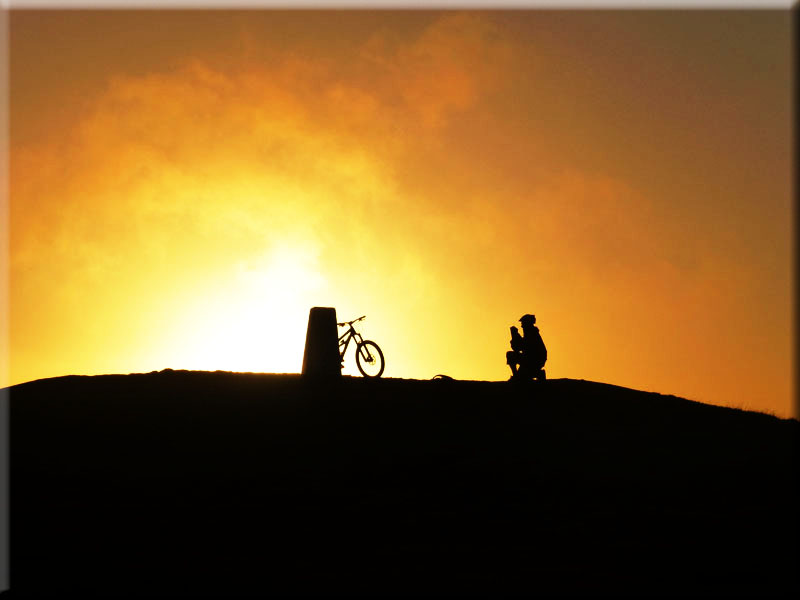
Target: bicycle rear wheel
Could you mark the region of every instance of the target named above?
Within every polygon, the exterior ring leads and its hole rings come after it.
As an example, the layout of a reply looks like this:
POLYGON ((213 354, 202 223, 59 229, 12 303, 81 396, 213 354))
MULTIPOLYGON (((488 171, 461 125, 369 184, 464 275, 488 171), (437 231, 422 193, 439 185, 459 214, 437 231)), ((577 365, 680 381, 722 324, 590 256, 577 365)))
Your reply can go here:
POLYGON ((364 341, 356 347, 356 359, 357 367, 364 377, 375 378, 380 377, 384 369, 384 358, 382 352, 376 343, 369 341, 364 341))

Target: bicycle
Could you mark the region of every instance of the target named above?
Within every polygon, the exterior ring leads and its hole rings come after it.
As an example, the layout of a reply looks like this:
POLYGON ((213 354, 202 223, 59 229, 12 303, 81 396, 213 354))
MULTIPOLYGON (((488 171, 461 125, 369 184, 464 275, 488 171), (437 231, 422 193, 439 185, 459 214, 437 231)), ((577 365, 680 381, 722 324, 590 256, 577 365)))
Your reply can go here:
POLYGON ((383 372, 385 364, 383 355, 381 350, 375 342, 364 339, 355 329, 353 323, 363 320, 365 316, 359 318, 348 322, 340 323, 336 323, 340 327, 349 327, 338 339, 340 357, 343 366, 344 362, 344 356, 351 340, 355 339, 356 343, 356 362, 358 369, 364 377, 373 378, 377 378, 381 376, 383 372))

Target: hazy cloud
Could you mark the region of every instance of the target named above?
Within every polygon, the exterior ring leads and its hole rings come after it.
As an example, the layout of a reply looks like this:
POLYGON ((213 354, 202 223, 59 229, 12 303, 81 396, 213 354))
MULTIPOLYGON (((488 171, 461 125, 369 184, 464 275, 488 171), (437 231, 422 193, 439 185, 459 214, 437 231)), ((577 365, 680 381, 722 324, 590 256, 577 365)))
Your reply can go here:
MULTIPOLYGON (((562 57, 559 19, 537 21, 540 35, 530 36, 508 18, 479 13, 424 13, 395 27, 392 21, 341 19, 342 32, 358 30, 359 36, 318 39, 296 21, 294 35, 261 35, 272 21, 264 17, 253 27, 240 15, 241 34, 229 26, 220 45, 163 34, 145 62, 122 61, 131 68, 105 70, 102 82, 71 90, 72 104, 57 96, 43 101, 34 77, 22 78, 35 106, 61 106, 46 122, 63 124, 47 132, 14 123, 34 110, 12 113, 12 131, 26 131, 11 149, 12 376, 21 378, 71 372, 174 366, 187 355, 205 368, 222 363, 270 369, 273 361, 302 352, 302 333, 309 304, 326 303, 367 313, 390 360, 386 374, 408 376, 503 377, 507 328, 524 308, 547 316, 552 374, 590 378, 631 377, 617 383, 673 382, 673 373, 714 353, 714 377, 721 379, 743 344, 760 344, 761 329, 753 322, 741 326, 739 342, 730 334, 730 322, 745 307, 756 312, 768 292, 771 308, 786 305, 778 258, 769 277, 758 266, 767 232, 774 230, 764 217, 754 226, 755 203, 740 211, 724 202, 725 187, 673 168, 686 145, 661 143, 676 128, 667 110, 655 121, 637 95, 613 85, 622 67, 607 56, 586 73, 577 50, 562 57), (281 344, 270 358, 262 353, 276 338, 281 344), (282 313, 281 331, 267 315, 282 313), (48 365, 46 373, 18 366, 48 365), (205 347, 220 354, 190 354, 205 347)), ((762 372, 783 373, 786 359, 778 349, 760 359, 762 372)), ((773 339, 786 340, 784 313, 773 309, 768 317, 773 339)), ((139 14, 127 40, 145 39, 146 18, 139 14)), ((194 16, 199 31, 216 30, 210 21, 194 16)), ((91 72, 90 65, 70 65, 72 76, 91 72)), ((97 21, 97 31, 114 21, 109 15, 97 21)), ((679 133, 690 126, 682 109, 679 133)))

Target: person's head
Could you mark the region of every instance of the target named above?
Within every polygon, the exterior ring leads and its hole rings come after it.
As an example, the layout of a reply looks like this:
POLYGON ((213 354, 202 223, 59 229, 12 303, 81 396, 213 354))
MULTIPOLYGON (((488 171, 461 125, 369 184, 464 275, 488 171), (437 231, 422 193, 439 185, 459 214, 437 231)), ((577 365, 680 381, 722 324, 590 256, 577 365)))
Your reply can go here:
POLYGON ((534 325, 536 321, 535 315, 529 314, 524 314, 519 320, 523 328, 529 327, 534 325))

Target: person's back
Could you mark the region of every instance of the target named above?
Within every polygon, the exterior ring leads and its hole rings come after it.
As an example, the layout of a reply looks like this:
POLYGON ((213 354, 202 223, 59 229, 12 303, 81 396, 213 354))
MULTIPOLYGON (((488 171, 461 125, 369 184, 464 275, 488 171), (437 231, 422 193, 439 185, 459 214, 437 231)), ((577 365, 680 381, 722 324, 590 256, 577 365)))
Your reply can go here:
POLYGON ((534 365, 539 365, 534 368, 541 369, 544 365, 547 358, 547 351, 538 328, 530 322, 527 326, 523 324, 523 331, 524 351, 529 357, 534 365))

